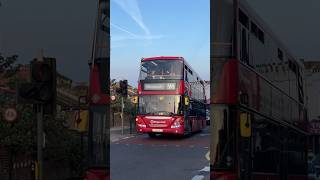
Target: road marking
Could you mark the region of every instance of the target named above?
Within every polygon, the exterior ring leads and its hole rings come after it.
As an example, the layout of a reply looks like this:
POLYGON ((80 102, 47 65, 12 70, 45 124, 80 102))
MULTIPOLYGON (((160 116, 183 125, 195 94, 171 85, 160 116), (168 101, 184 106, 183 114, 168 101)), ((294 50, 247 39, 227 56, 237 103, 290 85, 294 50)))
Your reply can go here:
POLYGON ((210 168, 211 167, 207 166, 202 169, 200 171, 210 172, 210 168))
POLYGON ((115 139, 112 139, 111 137, 111 142, 117 144, 115 142, 128 139, 135 137, 136 136, 133 135, 124 137, 119 137, 115 139))
POLYGON ((205 166, 203 169, 199 170, 198 174, 194 176, 191 180, 202 180, 206 177, 204 176, 208 176, 210 172, 210 166, 205 166))
POLYGON ((210 151, 208 151, 205 156, 208 161, 210 161, 210 151))
POLYGON ((202 175, 197 175, 193 177, 192 180, 201 180, 205 177, 202 175))

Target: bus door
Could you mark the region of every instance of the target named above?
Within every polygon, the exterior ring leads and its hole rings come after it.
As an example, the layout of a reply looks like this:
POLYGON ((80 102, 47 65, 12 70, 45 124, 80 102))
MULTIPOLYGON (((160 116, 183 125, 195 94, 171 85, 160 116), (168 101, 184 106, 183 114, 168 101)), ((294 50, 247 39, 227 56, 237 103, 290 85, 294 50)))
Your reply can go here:
POLYGON ((249 112, 243 111, 240 110, 239 119, 239 129, 240 133, 239 142, 239 155, 238 153, 239 159, 239 172, 240 180, 250 180, 252 179, 251 174, 252 170, 251 145, 251 135, 252 129, 251 122, 252 124, 251 116, 252 116, 249 112))

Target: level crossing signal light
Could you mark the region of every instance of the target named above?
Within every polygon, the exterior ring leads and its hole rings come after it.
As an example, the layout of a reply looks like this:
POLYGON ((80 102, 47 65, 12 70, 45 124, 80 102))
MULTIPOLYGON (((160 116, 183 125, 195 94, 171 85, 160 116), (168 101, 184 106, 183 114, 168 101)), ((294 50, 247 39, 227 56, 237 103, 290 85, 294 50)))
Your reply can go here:
POLYGON ((17 99, 18 103, 23 104, 40 104, 44 105, 44 111, 46 112, 55 110, 56 94, 56 60, 53 58, 44 58, 44 61, 36 61, 36 59, 30 62, 31 74, 31 82, 27 83, 23 83, 19 84, 18 91, 17 99))

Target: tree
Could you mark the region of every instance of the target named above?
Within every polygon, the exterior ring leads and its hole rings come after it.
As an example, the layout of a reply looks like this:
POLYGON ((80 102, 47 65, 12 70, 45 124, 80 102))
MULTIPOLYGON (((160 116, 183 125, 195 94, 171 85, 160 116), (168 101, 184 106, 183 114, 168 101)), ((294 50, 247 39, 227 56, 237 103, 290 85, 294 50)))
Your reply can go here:
MULTIPOLYGON (((4 121, 2 114, 0 117, 0 143, 2 147, 9 147, 13 148, 14 152, 18 151, 31 152, 34 145, 36 129, 35 122, 33 118, 34 116, 31 106, 26 106, 18 105, 16 106, 19 116, 18 121, 13 124, 10 124, 4 121)), ((9 57, 3 57, 0 53, 0 86, 7 87, 5 88, 15 89, 15 87, 17 80, 15 76, 18 69, 21 66, 16 64, 18 56, 14 55, 9 57)), ((0 102, 2 109, 0 107, 0 110, 2 113, 6 104, 14 103, 16 95, 11 93, 1 93, 0 98, 0 102)))

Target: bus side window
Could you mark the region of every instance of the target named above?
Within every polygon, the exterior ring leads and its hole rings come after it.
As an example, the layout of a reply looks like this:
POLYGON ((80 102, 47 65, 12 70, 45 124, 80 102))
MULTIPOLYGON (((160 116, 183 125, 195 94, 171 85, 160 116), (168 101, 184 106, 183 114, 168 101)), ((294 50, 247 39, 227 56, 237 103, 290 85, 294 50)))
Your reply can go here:
POLYGON ((189 72, 185 71, 185 79, 188 83, 189 82, 188 79, 188 73, 189 72))

